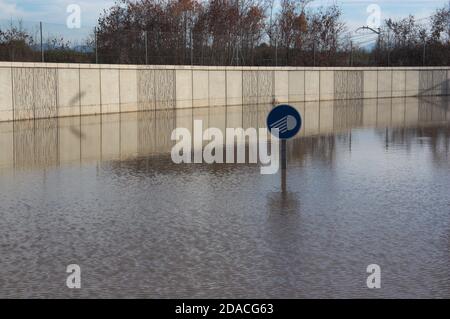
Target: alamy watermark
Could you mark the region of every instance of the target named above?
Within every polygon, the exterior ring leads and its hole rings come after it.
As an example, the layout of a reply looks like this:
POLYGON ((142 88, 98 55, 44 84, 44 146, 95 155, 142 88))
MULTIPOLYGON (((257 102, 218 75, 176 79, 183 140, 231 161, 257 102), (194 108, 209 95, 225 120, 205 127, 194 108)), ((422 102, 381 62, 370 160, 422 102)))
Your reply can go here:
MULTIPOLYGON (((369 275, 366 280, 366 284, 367 288, 372 289, 381 289, 381 267, 377 264, 371 264, 367 266, 366 271, 369 275)), ((66 286, 70 289, 81 289, 81 267, 77 264, 71 264, 67 266, 66 271, 69 274, 66 280, 66 286)))
POLYGON ((366 22, 367 22, 367 26, 373 29, 379 29, 381 25, 381 7, 377 4, 371 4, 367 7, 366 11, 369 15, 366 22))
POLYGON ((66 271, 69 275, 66 280, 66 286, 70 289, 80 289, 81 287, 81 268, 79 265, 75 264, 71 264, 67 266, 66 271))
POLYGON ((248 128, 244 130, 243 128, 226 128, 225 133, 217 128, 210 128, 203 130, 203 120, 195 120, 193 126, 193 132, 186 128, 177 128, 172 132, 171 137, 172 141, 177 141, 176 145, 172 148, 171 155, 172 161, 177 164, 185 163, 230 164, 254 164, 261 163, 261 174, 268 175, 277 173, 280 166, 279 137, 279 130, 274 128, 270 134, 266 128, 248 128), (246 161, 246 143, 248 146, 248 161, 246 161), (204 142, 210 142, 205 146, 203 146, 204 142), (270 139, 267 137, 271 135, 270 139))
POLYGON ((80 29, 81 27, 81 9, 80 5, 76 4, 71 4, 67 6, 66 11, 69 14, 66 20, 66 24, 67 28, 72 29, 80 29))
POLYGON ((372 265, 368 265, 366 270, 370 275, 367 277, 366 284, 369 289, 380 289, 381 287, 381 268, 379 265, 375 264, 370 264, 372 265))

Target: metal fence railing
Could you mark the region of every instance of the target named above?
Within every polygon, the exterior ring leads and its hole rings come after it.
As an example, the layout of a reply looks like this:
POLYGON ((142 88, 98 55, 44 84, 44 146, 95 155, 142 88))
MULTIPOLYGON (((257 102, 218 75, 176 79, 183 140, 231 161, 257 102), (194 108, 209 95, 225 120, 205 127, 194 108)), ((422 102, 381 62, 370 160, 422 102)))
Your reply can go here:
POLYGON ((233 40, 226 34, 205 38, 204 34, 182 34, 178 32, 131 30, 120 31, 115 34, 104 34, 92 26, 70 29, 67 25, 27 21, 0 20, 0 61, 82 63, 175 65, 274 66, 419 66, 450 65, 450 43, 426 43, 412 46, 400 47, 385 44, 377 47, 375 37, 373 46, 368 50, 343 41, 337 48, 332 50, 312 42, 301 49, 295 48, 284 48, 263 39, 257 43, 251 43, 246 39, 233 40))

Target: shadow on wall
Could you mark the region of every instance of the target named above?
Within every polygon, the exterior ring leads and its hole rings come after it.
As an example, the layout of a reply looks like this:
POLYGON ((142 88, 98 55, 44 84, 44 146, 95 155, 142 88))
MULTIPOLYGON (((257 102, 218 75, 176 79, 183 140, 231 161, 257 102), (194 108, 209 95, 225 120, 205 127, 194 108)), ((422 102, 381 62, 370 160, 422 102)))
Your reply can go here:
POLYGON ((419 77, 419 96, 445 96, 450 94, 450 81, 447 76, 447 71, 421 71, 419 77))
MULTIPOLYGON (((87 92, 83 91, 76 95, 69 101, 69 105, 77 105, 75 104, 81 105, 81 98, 87 94, 85 93, 87 92)), ((82 140, 86 139, 86 135, 80 130, 80 128, 73 126, 71 126, 70 129, 73 135, 77 136, 82 140)))
POLYGON ((86 94, 86 92, 85 91, 81 91, 80 93, 75 95, 74 97, 70 99, 68 104, 71 105, 78 105, 76 104, 80 105, 81 103, 81 98, 85 96, 86 94))

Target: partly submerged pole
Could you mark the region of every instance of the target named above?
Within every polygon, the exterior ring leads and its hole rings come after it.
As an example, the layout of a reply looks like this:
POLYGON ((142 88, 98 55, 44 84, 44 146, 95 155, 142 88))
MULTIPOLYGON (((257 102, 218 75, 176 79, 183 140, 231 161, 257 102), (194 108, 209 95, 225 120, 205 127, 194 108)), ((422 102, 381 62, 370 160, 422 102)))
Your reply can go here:
POLYGON ((302 126, 302 121, 301 114, 292 106, 286 104, 282 104, 273 108, 268 115, 266 123, 268 129, 271 133, 275 129, 275 138, 279 139, 279 167, 281 170, 281 174, 282 178, 281 183, 282 189, 285 189, 287 165, 287 140, 293 138, 300 130, 302 126))
POLYGON ((287 141, 286 139, 282 139, 280 142, 280 154, 281 168, 282 170, 286 170, 287 168, 287 141))

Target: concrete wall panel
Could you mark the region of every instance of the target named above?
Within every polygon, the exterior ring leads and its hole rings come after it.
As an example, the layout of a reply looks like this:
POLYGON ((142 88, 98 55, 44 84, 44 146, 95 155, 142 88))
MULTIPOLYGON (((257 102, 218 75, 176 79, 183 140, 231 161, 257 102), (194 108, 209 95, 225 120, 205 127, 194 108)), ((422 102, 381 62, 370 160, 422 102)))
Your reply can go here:
POLYGON ((289 100, 289 71, 275 71, 274 74, 275 96, 276 101, 278 101, 278 103, 287 103, 289 100))
POLYGON ((258 102, 258 72, 256 71, 243 71, 243 103, 244 105, 253 104, 257 104, 258 102))
POLYGON ((94 114, 99 114, 101 111, 100 83, 100 73, 99 69, 80 69, 80 86, 81 106, 80 110, 81 115, 94 114))
POLYGON ((363 97, 364 85, 364 75, 362 71, 348 71, 347 74, 347 79, 348 83, 347 88, 347 99, 362 99, 363 97))
POLYGON ((192 95, 193 91, 192 84, 192 70, 176 70, 176 75, 175 73, 176 79, 176 108, 188 108, 192 107, 192 100, 193 96, 192 95))
POLYGON ((193 107, 205 107, 209 106, 209 72, 202 70, 193 70, 193 107))
POLYGON ((57 74, 56 69, 52 68, 35 68, 34 71, 33 87, 34 91, 33 95, 34 99, 34 118, 48 118, 57 117, 57 74))
POLYGON ((80 80, 79 75, 80 77, 79 69, 58 69, 58 115, 62 117, 65 116, 76 116, 80 115, 80 86, 79 84, 80 80))
POLYGON ((273 102, 274 98, 274 72, 272 71, 258 71, 257 73, 258 79, 257 84, 258 90, 258 94, 257 103, 260 104, 269 104, 273 102))
POLYGON ((226 106, 226 76, 225 71, 209 71, 209 106, 226 106))
POLYGON ((171 110, 175 109, 175 70, 155 70, 155 102, 156 100, 155 108, 158 110, 171 110))
POLYGON ((443 70, 436 70, 434 71, 433 72, 433 95, 439 96, 440 95, 446 95, 447 93, 447 71, 443 70))
POLYGON ((378 97, 378 71, 363 71, 364 75, 364 81, 363 98, 367 99, 376 98, 378 97))
POLYGON ((289 101, 304 101, 305 99, 305 72, 303 71, 289 71, 289 101))
POLYGON ((348 93, 348 71, 340 71, 340 70, 334 72, 334 88, 335 92, 334 95, 337 100, 347 99, 348 93))
POLYGON ((429 96, 433 95, 434 90, 433 85, 433 71, 427 71, 423 70, 425 71, 420 71, 419 76, 419 95, 422 96, 429 96))
POLYGON ((144 111, 155 110, 155 70, 137 70, 137 89, 138 111, 144 111))
POLYGON ((403 97, 405 96, 406 84, 406 71, 396 70, 392 72, 392 96, 395 97, 403 97))
POLYGON ((334 83, 334 71, 320 71, 320 100, 333 100, 334 98, 334 90, 335 92, 334 83))
POLYGON ((34 89, 33 85, 34 73, 32 68, 13 68, 13 80, 14 86, 13 90, 14 110, 14 116, 15 120, 30 119, 34 118, 34 89))
POLYGON ((381 98, 385 98, 392 97, 392 71, 378 71, 378 97, 381 98))
POLYGON ((319 99, 320 93, 320 76, 319 71, 305 71, 305 101, 316 101, 319 99))
POLYGON ((116 113, 120 111, 120 94, 119 73, 119 69, 101 69, 101 98, 102 104, 101 110, 102 114, 116 113))
POLYGON ((450 95, 450 70, 448 70, 447 73, 447 81, 446 79, 447 87, 447 95, 450 95))
POLYGON ((131 70, 121 69, 120 72, 120 104, 121 112, 133 112, 138 110, 137 85, 137 70, 131 70))
POLYGON ((410 97, 417 96, 419 93, 419 74, 420 72, 416 70, 407 70, 406 73, 406 77, 405 75, 406 81, 405 95, 406 97, 410 97))
POLYGON ((243 75, 242 71, 227 71, 226 76, 227 85, 226 88, 227 101, 227 105, 241 105, 243 102, 242 90, 243 88, 242 84, 242 79, 243 75))

